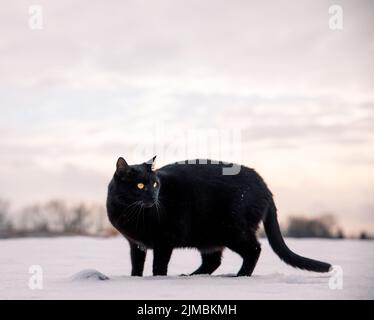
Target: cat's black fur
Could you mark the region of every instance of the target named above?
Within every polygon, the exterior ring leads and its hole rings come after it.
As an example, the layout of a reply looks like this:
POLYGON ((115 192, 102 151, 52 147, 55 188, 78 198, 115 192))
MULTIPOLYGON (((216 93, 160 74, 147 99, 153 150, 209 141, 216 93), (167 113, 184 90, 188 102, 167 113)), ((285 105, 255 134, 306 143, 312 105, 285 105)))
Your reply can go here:
POLYGON ((221 262, 222 250, 226 247, 239 254, 244 260, 237 276, 251 276, 262 249, 256 237, 256 231, 260 222, 264 222, 265 230, 271 246, 281 259, 294 267, 319 272, 328 272, 331 266, 326 263, 302 257, 292 252, 286 245, 282 237, 277 219, 276 209, 272 194, 263 180, 254 170, 243 166, 237 175, 223 175, 222 170, 227 164, 213 164, 209 161, 205 164, 170 164, 153 172, 152 166, 155 158, 146 163, 129 166, 124 159, 120 158, 117 163, 117 168, 108 189, 107 208, 109 218, 114 227, 128 239, 131 251, 132 275, 142 276, 147 249, 154 249, 153 275, 166 275, 169 261, 174 248, 194 247, 201 251, 202 265, 192 274, 210 274, 218 268, 221 262), (144 184, 143 190, 137 187, 138 182, 144 184))

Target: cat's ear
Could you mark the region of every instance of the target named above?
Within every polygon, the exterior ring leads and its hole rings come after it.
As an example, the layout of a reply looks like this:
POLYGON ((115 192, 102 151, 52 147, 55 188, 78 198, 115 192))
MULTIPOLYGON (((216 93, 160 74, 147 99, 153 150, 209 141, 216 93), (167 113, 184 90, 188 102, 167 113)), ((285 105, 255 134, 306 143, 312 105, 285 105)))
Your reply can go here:
POLYGON ((129 166, 124 158, 120 157, 117 161, 116 168, 116 172, 123 171, 125 171, 129 169, 129 166))
POLYGON ((153 157, 145 163, 147 167, 150 171, 155 171, 156 166, 156 162, 155 161, 157 156, 155 156, 153 157))

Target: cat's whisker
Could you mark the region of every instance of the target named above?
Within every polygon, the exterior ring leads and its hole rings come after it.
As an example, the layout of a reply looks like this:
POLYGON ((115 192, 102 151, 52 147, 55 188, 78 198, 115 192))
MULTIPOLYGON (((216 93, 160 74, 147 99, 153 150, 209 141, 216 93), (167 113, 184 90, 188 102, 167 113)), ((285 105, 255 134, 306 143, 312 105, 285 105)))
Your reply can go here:
POLYGON ((137 205, 134 209, 131 215, 131 219, 130 217, 129 222, 132 221, 134 221, 134 219, 137 220, 139 211, 140 209, 139 210, 139 205, 137 205))
POLYGON ((160 202, 157 198, 155 202, 156 206, 156 210, 159 224, 161 222, 160 209, 160 202))
POLYGON ((131 222, 133 219, 137 214, 138 209, 140 202, 141 201, 136 201, 132 203, 125 209, 125 214, 120 217, 121 218, 125 217, 127 222, 131 222))
POLYGON ((165 209, 162 203, 159 199, 157 199, 157 203, 159 210, 158 210, 160 218, 160 221, 163 216, 164 214, 165 216, 165 209))
POLYGON ((142 214, 143 224, 143 228, 145 226, 145 222, 144 215, 145 210, 143 206, 142 214))
POLYGON ((143 203, 141 201, 140 204, 138 208, 138 212, 136 216, 136 229, 138 232, 139 223, 140 217, 139 219, 140 211, 141 213, 143 207, 143 203))
POLYGON ((137 206, 134 206, 131 210, 127 215, 127 219, 126 219, 129 223, 132 219, 133 221, 133 218, 136 214, 136 210, 137 206))
POLYGON ((137 202, 139 201, 135 201, 125 208, 125 209, 124 215, 126 215, 132 212, 133 210, 137 205, 137 202))
POLYGON ((120 220, 124 219, 128 217, 128 214, 126 214, 129 209, 133 207, 135 203, 130 204, 126 209, 125 207, 125 214, 123 214, 119 215, 118 220, 117 218, 116 223, 117 225, 120 221, 120 220))

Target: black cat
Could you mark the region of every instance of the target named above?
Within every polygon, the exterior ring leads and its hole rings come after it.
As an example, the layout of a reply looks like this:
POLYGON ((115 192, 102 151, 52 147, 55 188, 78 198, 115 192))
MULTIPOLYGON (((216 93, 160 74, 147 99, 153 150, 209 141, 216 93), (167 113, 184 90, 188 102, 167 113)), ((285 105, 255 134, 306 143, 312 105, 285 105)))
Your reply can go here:
POLYGON ((214 164, 209 160, 203 164, 197 160, 196 164, 180 163, 168 165, 153 171, 155 157, 148 162, 131 166, 122 158, 118 158, 116 171, 108 189, 107 206, 108 216, 114 227, 128 239, 131 250, 132 276, 142 276, 147 249, 154 249, 153 275, 166 275, 169 261, 174 248, 191 247, 197 248, 201 252, 202 264, 193 274, 211 274, 218 268, 221 262, 222 251, 226 247, 239 254, 244 260, 237 276, 251 276, 262 249, 256 237, 256 231, 260 222, 264 222, 265 230, 272 248, 282 260, 294 267, 319 272, 329 272, 331 265, 326 263, 302 257, 292 252, 286 245, 281 234, 272 194, 263 180, 254 170, 243 166, 237 175, 224 175, 221 171, 229 166, 222 163, 214 164))

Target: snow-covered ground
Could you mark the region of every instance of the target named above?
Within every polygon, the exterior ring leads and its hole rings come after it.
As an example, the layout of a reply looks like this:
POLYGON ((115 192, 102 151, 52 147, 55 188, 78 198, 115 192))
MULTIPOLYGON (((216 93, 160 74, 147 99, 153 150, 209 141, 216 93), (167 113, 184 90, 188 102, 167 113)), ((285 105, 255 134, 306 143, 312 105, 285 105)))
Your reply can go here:
POLYGON ((196 250, 175 250, 170 263, 168 277, 151 277, 152 250, 148 254, 144 278, 130 277, 129 247, 126 240, 120 237, 105 239, 78 237, 65 238, 51 238, 0 240, 0 299, 374 299, 374 241, 334 240, 304 240, 286 239, 289 246, 296 252, 306 256, 320 259, 341 266, 343 272, 342 283, 338 273, 332 281, 331 274, 321 274, 297 270, 286 265, 272 252, 265 238, 262 240, 263 246, 262 254, 253 276, 249 278, 241 277, 232 277, 241 266, 240 257, 226 249, 221 267, 211 276, 182 277, 178 275, 193 271, 200 264, 200 256, 196 250), (41 266, 43 273, 43 289, 30 289, 29 285, 30 277, 29 268, 33 265, 41 266), (109 280, 104 281, 93 278, 85 278, 80 272, 87 269, 95 269, 108 276, 109 280))

